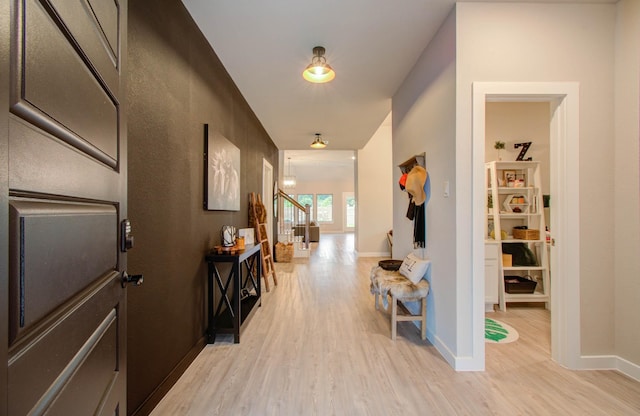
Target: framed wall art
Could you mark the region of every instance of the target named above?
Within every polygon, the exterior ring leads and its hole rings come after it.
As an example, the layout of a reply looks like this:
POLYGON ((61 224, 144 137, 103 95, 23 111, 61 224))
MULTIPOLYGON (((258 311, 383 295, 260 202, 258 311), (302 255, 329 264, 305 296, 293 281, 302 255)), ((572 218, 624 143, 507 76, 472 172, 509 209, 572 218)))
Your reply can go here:
POLYGON ((221 134, 210 132, 208 124, 204 124, 204 209, 209 210, 240 211, 240 149, 223 136, 221 134))
POLYGON ((513 187, 513 183, 515 182, 516 176, 516 171, 514 170, 504 170, 503 173, 503 179, 507 187, 511 181, 512 184, 511 187, 513 187))

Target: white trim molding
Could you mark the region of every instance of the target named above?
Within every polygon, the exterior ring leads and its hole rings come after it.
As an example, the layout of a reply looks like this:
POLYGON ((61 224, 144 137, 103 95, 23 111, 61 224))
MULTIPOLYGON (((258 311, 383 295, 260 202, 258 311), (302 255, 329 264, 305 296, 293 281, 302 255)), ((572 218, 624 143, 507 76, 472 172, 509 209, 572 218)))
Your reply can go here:
POLYGON ((555 224, 552 237, 556 242, 552 258, 551 269, 556 276, 563 276, 563 279, 551 279, 551 329, 552 359, 571 369, 581 368, 580 343, 580 296, 580 256, 579 199, 577 195, 579 188, 579 84, 575 82, 474 82, 473 87, 473 117, 472 121, 473 147, 472 163, 473 203, 472 221, 473 235, 472 247, 473 265, 473 292, 474 360, 484 362, 484 223, 485 105, 486 101, 519 102, 529 101, 550 103, 552 112, 550 131, 550 164, 551 194, 555 197, 551 212, 551 222, 555 224))
POLYGON ((616 370, 640 382, 640 366, 616 355, 603 355, 601 356, 584 356, 580 357, 578 370, 616 370))

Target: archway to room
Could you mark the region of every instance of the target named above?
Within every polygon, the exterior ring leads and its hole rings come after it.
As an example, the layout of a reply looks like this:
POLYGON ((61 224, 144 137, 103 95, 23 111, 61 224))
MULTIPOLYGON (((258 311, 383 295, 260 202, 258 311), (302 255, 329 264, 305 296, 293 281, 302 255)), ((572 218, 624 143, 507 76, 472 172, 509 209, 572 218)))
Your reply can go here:
MULTIPOLYGON (((318 243, 322 234, 353 233, 355 228, 347 227, 348 223, 346 216, 350 212, 346 206, 353 201, 348 197, 354 194, 355 188, 355 152, 350 150, 285 150, 280 152, 281 179, 278 183, 280 188, 293 199, 303 205, 310 204, 310 220, 313 224, 314 230, 310 239, 313 249, 313 243, 318 243)), ((287 232, 305 221, 292 204, 280 199, 277 212, 277 217, 279 241, 285 241, 287 232)))
POLYGON ((549 148, 550 194, 554 196, 550 211, 550 222, 554 225, 552 238, 557 242, 551 249, 551 269, 555 278, 550 281, 551 337, 551 355, 554 360, 569 367, 575 367, 580 354, 579 279, 579 255, 578 198, 578 86, 574 83, 473 83, 473 142, 474 236, 474 287, 484 289, 474 291, 474 343, 480 355, 484 358, 484 319, 485 313, 484 296, 485 292, 484 270, 485 241, 487 221, 487 183, 485 177, 485 143, 492 137, 486 137, 487 103, 513 102, 546 103, 550 106, 550 144, 549 148))

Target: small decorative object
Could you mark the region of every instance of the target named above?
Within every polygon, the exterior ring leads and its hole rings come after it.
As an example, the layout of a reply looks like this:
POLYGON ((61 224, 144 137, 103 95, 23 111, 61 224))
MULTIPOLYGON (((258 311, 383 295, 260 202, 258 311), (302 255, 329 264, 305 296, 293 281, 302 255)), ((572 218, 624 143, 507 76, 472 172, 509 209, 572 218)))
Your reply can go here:
POLYGON ((239 248, 237 249, 244 250, 245 248, 245 238, 243 237, 237 237, 236 239, 236 243, 235 245, 239 248))
POLYGON ((516 171, 512 170, 504 170, 503 173, 504 180, 506 184, 507 187, 514 187, 515 185, 516 175, 516 171))
MULTIPOLYGON (((505 240, 509 237, 508 236, 505 230, 501 230, 500 234, 501 240, 505 240)), ((494 229, 490 231, 490 237, 491 239, 495 239, 495 229, 494 229)))
POLYGON ((505 142, 499 140, 495 142, 494 147, 497 151, 498 149, 498 160, 502 160, 501 153, 502 150, 505 149, 505 142))
POLYGON ((491 214, 493 213, 493 199, 491 194, 488 194, 488 198, 487 203, 488 213, 491 214))
POLYGON ((524 142, 522 143, 518 143, 514 144, 514 148, 516 149, 522 147, 522 148, 519 154, 516 159, 516 161, 521 161, 525 160, 527 161, 531 161, 532 159, 533 158, 529 157, 525 159, 525 155, 532 143, 533 142, 524 142))
POLYGON ((399 270, 400 267, 403 261, 404 260, 400 260, 388 259, 386 260, 379 260, 378 265, 383 269, 389 271, 395 271, 399 270))
POLYGON ((525 213, 529 212, 530 205, 528 197, 525 195, 513 194, 509 194, 505 199, 503 205, 504 208, 507 213, 525 213))
POLYGON ((252 228, 243 228, 238 230, 238 236, 244 238, 245 245, 253 245, 255 240, 254 235, 254 229, 252 228))
POLYGON ((230 226, 226 225, 222 227, 221 233, 221 237, 222 245, 225 247, 231 247, 235 245, 235 238, 236 230, 234 226, 230 226))

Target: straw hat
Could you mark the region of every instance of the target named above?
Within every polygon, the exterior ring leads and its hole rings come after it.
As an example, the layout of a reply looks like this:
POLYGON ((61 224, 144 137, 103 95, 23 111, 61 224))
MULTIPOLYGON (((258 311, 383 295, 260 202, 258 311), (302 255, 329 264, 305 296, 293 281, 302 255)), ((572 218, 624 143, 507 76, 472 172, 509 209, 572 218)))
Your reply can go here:
POLYGON ((417 165, 410 169, 412 170, 408 173, 405 186, 408 193, 412 195, 414 204, 417 206, 421 205, 425 202, 426 196, 424 189, 425 182, 428 175, 426 169, 421 166, 417 165))

